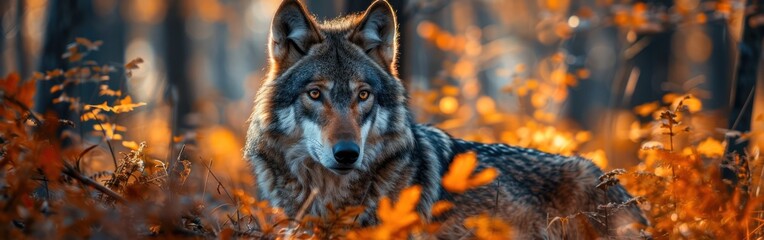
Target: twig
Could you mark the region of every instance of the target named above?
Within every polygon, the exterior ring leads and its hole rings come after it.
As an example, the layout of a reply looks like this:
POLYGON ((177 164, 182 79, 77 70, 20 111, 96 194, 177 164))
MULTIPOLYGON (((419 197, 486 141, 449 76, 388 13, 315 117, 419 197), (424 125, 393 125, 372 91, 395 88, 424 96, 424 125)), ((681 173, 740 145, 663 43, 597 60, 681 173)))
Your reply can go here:
MULTIPOLYGON (((206 194, 206 190, 208 179, 210 174, 209 170, 205 175, 205 179, 204 180, 202 196, 204 196, 206 194)), ((207 168, 210 169, 211 169, 212 164, 213 160, 211 158, 209 164, 207 168)))
MULTIPOLYGON (((224 191, 230 200, 235 203, 236 202, 235 200, 227 189, 217 177, 212 170, 205 165, 203 165, 208 171, 208 173, 212 175, 214 179, 218 182, 219 186, 223 188, 224 191)), ((201 158, 200 156, 200 160, 202 160, 201 158)))
POLYGON ((23 110, 28 114, 28 118, 34 121, 37 126, 41 126, 43 121, 36 117, 37 116, 33 113, 29 107, 28 107, 23 103, 14 98, 7 96, 3 96, 4 100, 14 104, 23 110))
POLYGON ((182 145, 180 150, 178 153, 176 160, 174 162, 171 157, 168 166, 169 170, 168 175, 168 182, 169 180, 168 188, 170 195, 169 199, 173 199, 174 195, 174 193, 173 189, 176 183, 175 180, 175 176, 177 164, 180 160, 185 148, 185 144, 183 145, 182 145))
POLYGON ((82 183, 91 187, 123 204, 127 204, 127 200, 121 196, 117 193, 106 187, 82 175, 78 172, 68 163, 64 162, 65 166, 64 165, 63 173, 72 178, 77 180, 82 183))
POLYGON ((310 194, 303 204, 299 210, 297 216, 296 214, 296 218, 298 221, 301 220, 305 213, 309 205, 311 204, 318 193, 319 192, 318 189, 314 188, 313 187, 310 194))
POLYGON ((115 169, 116 172, 118 165, 115 153, 112 146, 110 142, 110 140, 102 123, 92 111, 91 110, 90 114, 93 115, 95 121, 98 123, 101 128, 101 132, 103 133, 105 142, 106 142, 109 148, 112 158, 115 169))
MULTIPOLYGON (((365 191, 360 203, 361 204, 365 204, 366 199, 369 192, 371 188, 372 182, 370 181, 366 188, 367 190, 365 191)), ((361 214, 357 215, 356 215, 353 221, 353 224, 356 224, 358 219, 360 215, 361 214)))
POLYGON ((80 162, 81 164, 81 159, 89 152, 94 149, 99 145, 97 144, 95 144, 85 149, 78 157, 76 161, 76 169, 79 173, 81 171, 80 162))
MULTIPOLYGON (((38 172, 40 173, 42 177, 42 178, 38 180, 41 181, 44 183, 45 192, 45 196, 46 200, 50 200, 49 188, 48 183, 49 181, 47 177, 43 172, 41 168, 38 168, 38 172)), ((37 180, 39 179, 34 179, 37 180)))
MULTIPOLYGON (((746 109, 750 102, 752 102, 753 96, 754 96, 755 88, 752 88, 748 96, 746 101, 743 106, 742 109, 746 109)), ((743 110, 741 110, 732 126, 731 126, 730 130, 735 130, 735 129, 739 123, 740 119, 741 121, 742 115, 746 112, 743 110)))

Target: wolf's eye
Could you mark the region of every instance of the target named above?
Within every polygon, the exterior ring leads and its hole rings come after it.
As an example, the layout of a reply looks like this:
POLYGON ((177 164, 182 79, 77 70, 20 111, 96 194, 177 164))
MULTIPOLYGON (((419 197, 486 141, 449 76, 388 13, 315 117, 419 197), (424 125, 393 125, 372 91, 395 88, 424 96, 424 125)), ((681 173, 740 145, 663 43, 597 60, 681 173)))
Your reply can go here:
POLYGON ((308 94, 310 98, 315 100, 319 99, 321 95, 320 91, 316 89, 313 89, 309 91, 308 94))
POLYGON ((368 99, 369 95, 370 95, 369 91, 363 90, 361 91, 360 91, 358 96, 361 100, 365 100, 368 99))

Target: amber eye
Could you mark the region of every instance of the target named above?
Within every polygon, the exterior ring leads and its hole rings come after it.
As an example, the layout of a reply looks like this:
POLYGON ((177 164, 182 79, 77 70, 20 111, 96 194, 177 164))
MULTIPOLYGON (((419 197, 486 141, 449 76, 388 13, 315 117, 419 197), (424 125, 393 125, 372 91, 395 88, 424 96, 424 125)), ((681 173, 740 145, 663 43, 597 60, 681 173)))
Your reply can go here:
POLYGON ((364 90, 363 90, 359 92, 359 95, 358 95, 361 100, 365 100, 368 99, 368 98, 370 94, 368 91, 364 90))
POLYGON ((319 99, 319 98, 321 95, 320 91, 316 89, 313 89, 309 91, 308 94, 310 98, 315 100, 319 99))

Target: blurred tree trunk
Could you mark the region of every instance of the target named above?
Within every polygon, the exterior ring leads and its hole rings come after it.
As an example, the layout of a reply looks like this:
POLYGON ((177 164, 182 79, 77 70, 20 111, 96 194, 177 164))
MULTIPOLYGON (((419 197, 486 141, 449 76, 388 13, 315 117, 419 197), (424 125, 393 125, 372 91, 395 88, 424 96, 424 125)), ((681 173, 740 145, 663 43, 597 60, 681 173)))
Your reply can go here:
POLYGON ((26 79, 30 76, 31 72, 29 68, 29 64, 28 59, 25 32, 25 26, 26 26, 24 17, 26 12, 26 0, 18 0, 16 6, 16 39, 15 43, 16 51, 16 59, 19 73, 22 79, 26 79))
MULTIPOLYGON (((759 74, 759 69, 762 47, 762 38, 764 35, 764 28, 761 23, 755 24, 750 19, 754 17, 761 17, 764 11, 756 6, 762 5, 762 1, 758 1, 748 0, 746 5, 749 8, 756 7, 755 12, 745 16, 743 23, 743 29, 742 38, 738 45, 739 49, 739 58, 737 62, 736 76, 733 80, 733 84, 730 104, 731 110, 729 121, 729 129, 735 131, 742 133, 750 131, 751 127, 753 107, 753 97, 755 96, 756 82, 761 80, 759 74)), ((748 144, 748 140, 736 143, 740 136, 735 136, 729 135, 727 152, 736 152, 743 155, 748 144)))
MULTIPOLYGON (((4 59, 6 47, 6 37, 7 33, 5 28, 4 25, 6 24, 0 24, 0 32, 4 34, 3 35, 0 39, 0 58, 4 59)), ((3 15, 8 14, 10 3, 7 1, 0 1, 0 15, 5 16, 3 15)), ((5 77, 8 73, 6 72, 6 68, 8 68, 8 64, 4 60, 0 62, 0 77, 5 77)))
POLYGON ((166 96, 173 107, 173 118, 172 122, 173 136, 177 135, 183 130, 188 130, 193 128, 192 124, 188 121, 189 114, 193 112, 192 105, 195 100, 193 93, 193 87, 188 75, 188 59, 190 56, 188 51, 189 41, 186 31, 184 5, 185 1, 179 0, 170 0, 164 24, 164 42, 165 54, 164 58, 168 82, 169 83, 166 96))
MULTIPOLYGON (((87 60, 93 60, 101 64, 107 64, 120 67, 124 60, 125 32, 125 25, 119 13, 119 4, 105 5, 94 4, 92 0, 74 0, 70 1, 50 1, 48 8, 48 18, 40 60, 37 70, 43 72, 58 69, 65 70, 74 66, 61 56, 67 51, 67 45, 75 41, 78 36, 92 40, 102 40, 104 44, 99 51, 93 52, 87 56, 87 60)), ((86 83, 73 86, 59 93, 51 94, 49 90, 54 84, 61 83, 57 80, 38 81, 34 108, 37 113, 55 112, 60 119, 69 119, 79 123, 79 116, 74 116, 69 104, 63 103, 53 104, 52 100, 64 93, 71 97, 79 98, 82 104, 89 104, 106 101, 106 97, 98 95, 99 84, 86 83)), ((125 77, 121 73, 112 75, 112 79, 108 83, 112 89, 125 90, 125 77)), ((90 129, 91 125, 78 124, 82 133, 83 129, 90 129)), ((31 74, 28 70, 25 74, 31 74)))
MULTIPOLYGON (((750 131, 753 118, 753 109, 755 92, 757 81, 762 81, 759 70, 762 47, 762 36, 764 36, 764 28, 761 23, 757 23, 751 20, 755 17, 761 18, 764 11, 759 7, 763 1, 759 0, 748 0, 746 4, 746 9, 754 9, 754 12, 745 15, 743 23, 742 36, 738 44, 738 56, 736 74, 733 80, 730 102, 731 111, 729 116, 728 129, 738 133, 745 133, 750 131)), ((740 180, 738 174, 739 168, 747 166, 747 157, 741 157, 739 162, 731 155, 727 155, 723 160, 721 167, 721 174, 723 179, 730 181, 730 190, 737 186, 740 180)), ((744 155, 748 146, 748 139, 741 139, 739 135, 731 134, 726 134, 727 146, 726 153, 736 153, 744 155)), ((741 184, 742 190, 746 191, 747 184, 741 184)))
MULTIPOLYGON (((67 69, 69 65, 68 61, 61 57, 66 51, 66 46, 69 42, 73 41, 76 35, 75 30, 79 26, 84 24, 85 18, 89 11, 83 7, 82 1, 51 1, 48 7, 48 22, 46 27, 41 59, 40 65, 38 70, 42 72, 49 71, 55 69, 67 69)), ((35 97, 35 111, 39 113, 45 113, 51 111, 57 113, 59 118, 64 119, 69 119, 69 108, 63 104, 53 104, 52 99, 58 96, 50 93, 49 89, 56 83, 52 81, 37 81, 37 93, 35 97)))

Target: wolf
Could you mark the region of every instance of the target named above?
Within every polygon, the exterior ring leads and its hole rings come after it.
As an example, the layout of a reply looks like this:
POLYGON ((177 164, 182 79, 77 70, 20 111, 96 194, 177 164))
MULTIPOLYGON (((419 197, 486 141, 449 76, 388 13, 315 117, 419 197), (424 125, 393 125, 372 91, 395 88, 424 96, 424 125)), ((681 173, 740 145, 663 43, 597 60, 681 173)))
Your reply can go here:
POLYGON ((484 144, 456 139, 440 129, 415 122, 408 105, 408 95, 403 83, 397 77, 396 64, 398 30, 394 10, 386 1, 375 1, 365 12, 319 23, 298 0, 284 0, 277 10, 272 21, 268 46, 269 72, 255 98, 255 106, 250 118, 244 155, 253 168, 260 197, 294 217, 308 200, 313 189, 321 190, 303 211, 320 216, 327 214, 327 207, 365 206, 366 210, 356 220, 365 227, 379 222, 374 214, 381 196, 389 196, 394 199, 402 189, 412 185, 421 185, 422 195, 416 209, 424 219, 431 219, 430 209, 437 200, 449 200, 457 206, 445 217, 446 226, 438 237, 448 239, 469 236, 470 232, 461 225, 465 217, 488 212, 510 224, 514 230, 511 239, 568 239, 604 237, 637 237, 635 226, 648 225, 638 207, 630 205, 604 217, 584 213, 603 213, 597 206, 627 202, 631 197, 619 184, 602 191, 596 187, 603 172, 589 160, 578 157, 568 157, 502 144, 484 144), (441 179, 455 155, 471 151, 476 153, 479 161, 478 170, 494 166, 500 174, 493 184, 476 188, 461 194, 448 193, 441 187, 441 179), (551 219, 576 215, 564 224, 557 224, 551 219))

